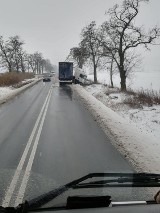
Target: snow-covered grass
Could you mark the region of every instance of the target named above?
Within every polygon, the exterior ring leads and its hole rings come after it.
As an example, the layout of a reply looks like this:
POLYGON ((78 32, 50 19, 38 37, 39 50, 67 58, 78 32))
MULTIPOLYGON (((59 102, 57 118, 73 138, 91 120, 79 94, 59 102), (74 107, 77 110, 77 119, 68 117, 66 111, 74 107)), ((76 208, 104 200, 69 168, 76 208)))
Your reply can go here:
POLYGON ((131 109, 128 105, 124 105, 123 100, 129 95, 125 93, 120 93, 118 89, 112 89, 100 84, 98 85, 91 85, 84 88, 78 85, 72 87, 77 92, 87 109, 91 112, 95 119, 107 135, 108 135, 112 138, 112 142, 121 153, 133 164, 137 171, 150 172, 160 172, 160 131, 160 106, 156 105, 151 107, 146 107, 135 109, 131 109))
POLYGON ((85 88, 87 91, 107 106, 109 107, 123 117, 128 120, 128 122, 133 124, 143 131, 144 133, 148 135, 149 134, 156 138, 157 140, 160 139, 160 105, 154 105, 154 104, 149 106, 143 105, 137 102, 133 103, 133 105, 128 104, 124 104, 128 102, 128 101, 133 95, 129 93, 123 93, 117 88, 113 88, 113 89, 101 84, 96 84, 98 85, 92 84, 94 85, 86 86, 85 88))
POLYGON ((0 102, 4 99, 9 95, 13 93, 14 91, 15 90, 11 87, 0 87, 0 102))

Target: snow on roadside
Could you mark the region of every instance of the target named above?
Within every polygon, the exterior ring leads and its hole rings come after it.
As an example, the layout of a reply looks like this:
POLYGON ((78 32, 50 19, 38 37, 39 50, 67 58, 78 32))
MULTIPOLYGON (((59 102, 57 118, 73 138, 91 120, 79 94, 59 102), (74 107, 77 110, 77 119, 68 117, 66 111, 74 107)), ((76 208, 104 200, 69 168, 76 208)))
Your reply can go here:
POLYGON ((38 79, 37 78, 33 78, 31 79, 25 79, 21 82, 23 83, 26 82, 24 83, 28 82, 29 83, 34 81, 38 79))
POLYGON ((158 140, 160 140, 160 106, 157 106, 155 105, 151 107, 143 107, 143 109, 130 109, 127 111, 119 111, 119 113, 131 123, 137 126, 137 128, 141 129, 146 135, 149 135, 158 140))
MULTIPOLYGON (((160 144, 159 140, 155 138, 150 134, 145 134, 138 126, 138 128, 127 120, 111 109, 103 104, 103 93, 102 90, 104 89, 99 85, 100 94, 102 98, 102 101, 97 100, 95 97, 85 90, 82 86, 74 85, 72 89, 76 92, 83 102, 85 106, 91 113, 95 119, 104 131, 106 135, 111 137, 113 145, 130 161, 137 171, 145 172, 149 172, 160 173, 160 144)), ((121 106, 120 101, 116 99, 117 95, 113 93, 114 98, 110 100, 117 102, 117 106, 120 110, 121 106)), ((98 92, 98 90, 96 87, 93 94, 96 96, 98 92)), ((93 88, 90 88, 90 92, 93 92, 93 88)), ((108 102, 111 104, 111 101, 108 102)), ((120 97, 123 98, 125 97, 120 97)))
POLYGON ((125 93, 120 92, 117 88, 108 88, 108 87, 101 84, 96 85, 94 84, 92 85, 84 87, 87 91, 107 106, 109 107, 123 117, 128 120, 129 123, 133 124, 138 128, 144 132, 144 134, 149 135, 156 138, 156 139, 160 139, 160 107, 159 105, 155 105, 151 107, 143 106, 143 108, 137 108, 133 109, 126 105, 124 105, 123 101, 127 98, 127 94, 125 93))
POLYGON ((15 88, 19 88, 25 85, 33 82, 37 80, 37 78, 34 78, 30 79, 25 79, 22 81, 18 83, 11 87, 15 88))
POLYGON ((4 99, 5 99, 5 97, 13 93, 14 91, 15 90, 11 87, 0 87, 0 101, 4 99))
POLYGON ((32 79, 27 79, 21 82, 20 81, 21 85, 19 87, 15 88, 11 86, 5 87, 0 87, 0 104, 5 102, 14 96, 18 94, 22 91, 23 91, 31 85, 33 85, 40 80, 41 80, 41 78, 37 79, 39 78, 34 78, 32 79))

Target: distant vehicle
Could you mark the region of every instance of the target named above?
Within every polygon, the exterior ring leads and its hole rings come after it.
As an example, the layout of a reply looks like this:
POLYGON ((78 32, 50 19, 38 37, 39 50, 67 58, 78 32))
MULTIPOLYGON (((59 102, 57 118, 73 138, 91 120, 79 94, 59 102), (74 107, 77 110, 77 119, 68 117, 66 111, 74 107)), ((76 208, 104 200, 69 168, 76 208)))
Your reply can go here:
POLYGON ((78 68, 74 68, 74 77, 75 79, 74 80, 75 84, 84 84, 86 82, 87 76, 83 69, 78 68))
POLYGON ((43 82, 50 82, 51 80, 51 74, 44 74, 43 78, 43 82))
POLYGON ((60 84, 64 84, 69 83, 71 84, 73 80, 73 63, 69 62, 59 62, 59 80, 60 84))

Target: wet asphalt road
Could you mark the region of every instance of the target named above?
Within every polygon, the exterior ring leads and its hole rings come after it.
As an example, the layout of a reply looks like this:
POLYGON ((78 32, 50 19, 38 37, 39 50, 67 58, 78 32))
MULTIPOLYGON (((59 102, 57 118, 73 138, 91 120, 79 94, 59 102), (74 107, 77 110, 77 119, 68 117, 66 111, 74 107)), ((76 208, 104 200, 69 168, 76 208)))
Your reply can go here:
POLYGON ((8 202, 7 206, 12 206, 24 199, 30 199, 55 187, 61 185, 92 172, 128 172, 133 170, 129 164, 123 158, 111 144, 109 139, 105 135, 88 112, 84 109, 82 104, 78 102, 76 95, 72 93, 71 87, 60 87, 56 84, 40 82, 36 85, 6 104, 0 106, 0 195, 0 205, 8 202), (31 136, 33 137, 27 153, 25 148, 28 146, 31 136), (14 188, 13 192, 9 191, 7 196, 7 190, 13 189, 12 180, 14 183, 14 188), (39 117, 39 124, 36 124, 39 117), (36 125, 35 132, 32 134, 36 125), (21 168, 19 171, 16 167, 21 168), (19 201, 16 196, 20 197, 19 201))

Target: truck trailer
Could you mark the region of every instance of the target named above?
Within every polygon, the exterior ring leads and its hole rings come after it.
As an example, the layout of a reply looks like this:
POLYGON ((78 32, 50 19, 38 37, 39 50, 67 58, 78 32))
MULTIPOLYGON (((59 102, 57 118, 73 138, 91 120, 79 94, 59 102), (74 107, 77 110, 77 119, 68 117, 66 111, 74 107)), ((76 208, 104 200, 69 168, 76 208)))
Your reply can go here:
POLYGON ((71 62, 59 62, 59 81, 60 85, 65 84, 72 84, 73 80, 73 63, 71 62))

